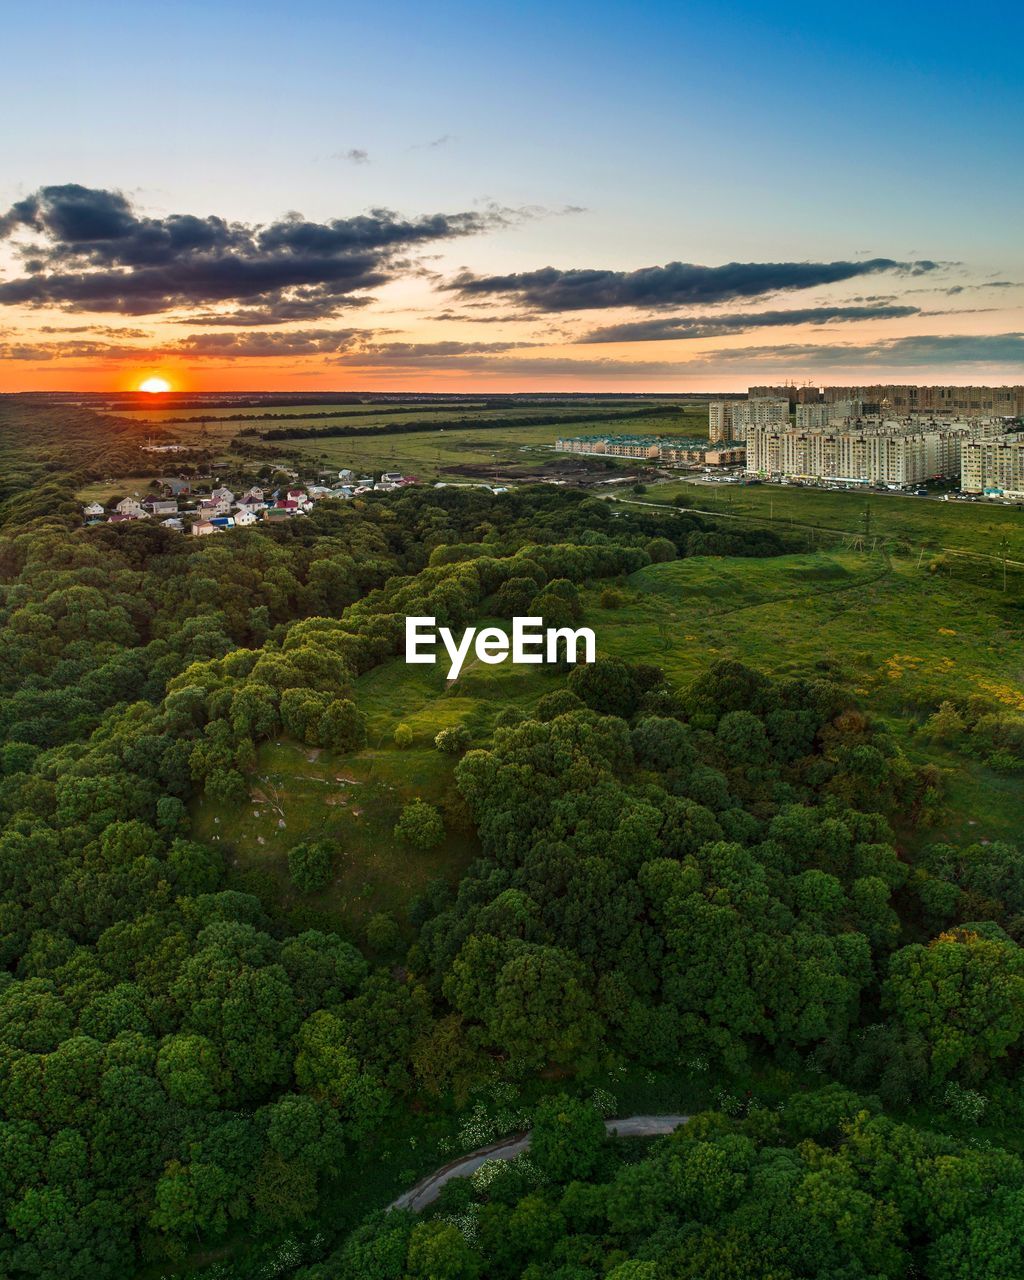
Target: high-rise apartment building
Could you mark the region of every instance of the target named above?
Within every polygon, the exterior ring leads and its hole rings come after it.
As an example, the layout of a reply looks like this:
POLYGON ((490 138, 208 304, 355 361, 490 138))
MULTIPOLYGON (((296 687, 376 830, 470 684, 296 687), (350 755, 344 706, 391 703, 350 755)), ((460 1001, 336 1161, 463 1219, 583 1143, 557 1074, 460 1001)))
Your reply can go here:
POLYGON ((975 439, 964 441, 961 458, 961 490, 966 493, 998 492, 1019 494, 1024 492, 1024 437, 1014 436, 1001 439, 975 439))
POLYGON ((1024 385, 1006 386, 975 386, 965 387, 936 385, 879 384, 870 386, 832 386, 824 388, 824 400, 830 402, 856 399, 879 405, 884 416, 899 417, 914 413, 924 413, 954 416, 983 416, 1014 417, 1024 415, 1024 385))
POLYGON ((939 426, 924 430, 901 423, 833 425, 814 430, 770 427, 753 428, 747 438, 747 472, 805 480, 832 480, 849 483, 912 486, 937 478, 960 475, 962 446, 969 437, 968 428, 939 426))
POLYGON ((746 400, 734 402, 732 408, 732 438, 741 441, 746 439, 750 430, 756 427, 789 426, 789 400, 782 397, 751 397, 746 400))
POLYGON ((715 443, 733 439, 733 408, 739 402, 731 400, 712 400, 709 404, 709 427, 708 434, 709 442, 715 443))

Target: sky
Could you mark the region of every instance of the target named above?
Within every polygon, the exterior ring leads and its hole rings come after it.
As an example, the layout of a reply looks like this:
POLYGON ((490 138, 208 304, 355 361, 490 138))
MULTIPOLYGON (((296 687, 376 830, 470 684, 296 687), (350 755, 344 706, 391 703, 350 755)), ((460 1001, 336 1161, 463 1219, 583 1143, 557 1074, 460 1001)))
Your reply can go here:
POLYGON ((735 3, 406 3, 227 2, 59 3, 5 6, 0 145, 0 390, 125 389, 158 375, 177 389, 733 391, 755 383, 1024 383, 1024 80, 1017 65, 1024 17, 1011 5, 735 3))

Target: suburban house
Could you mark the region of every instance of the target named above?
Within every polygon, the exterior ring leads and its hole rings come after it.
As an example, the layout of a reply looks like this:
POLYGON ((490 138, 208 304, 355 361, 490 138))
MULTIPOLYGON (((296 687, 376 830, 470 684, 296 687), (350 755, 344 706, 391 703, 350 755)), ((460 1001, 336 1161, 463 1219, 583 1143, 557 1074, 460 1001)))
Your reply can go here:
POLYGON ((88 519, 100 518, 104 516, 105 510, 101 504, 94 502, 84 507, 84 514, 88 519))
POLYGON ((218 515, 225 515, 232 509, 230 500, 214 495, 200 499, 199 505, 201 514, 206 517, 218 515))
POLYGON ((216 500, 226 502, 229 509, 235 500, 235 494, 230 490, 222 485, 212 490, 211 497, 216 500))
POLYGON ((146 500, 143 504, 153 516, 176 516, 178 512, 178 502, 174 499, 165 499, 151 498, 146 500))
POLYGON ((234 522, 237 527, 246 527, 255 524, 258 518, 256 512, 247 507, 240 507, 235 511, 234 522))
POLYGON ((115 509, 116 513, 126 518, 135 519, 148 518, 148 513, 140 502, 135 497, 126 497, 117 503, 115 509))
POLYGON ((205 520, 198 520, 191 526, 191 532, 193 536, 206 536, 221 531, 219 528, 209 521, 205 520))
POLYGON ((178 477, 165 477, 160 480, 161 486, 169 491, 173 497, 189 496, 191 492, 191 482, 178 477))

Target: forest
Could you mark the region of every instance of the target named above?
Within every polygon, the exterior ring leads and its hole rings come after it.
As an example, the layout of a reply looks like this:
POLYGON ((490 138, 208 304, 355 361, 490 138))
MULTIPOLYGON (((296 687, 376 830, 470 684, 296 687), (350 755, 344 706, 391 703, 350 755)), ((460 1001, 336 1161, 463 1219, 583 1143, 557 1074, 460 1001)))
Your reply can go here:
MULTIPOLYGON (((475 858, 360 934, 240 873, 228 848, 196 833, 197 804, 246 805, 261 750, 283 739, 340 761, 369 749, 364 680, 400 659, 409 614, 456 629, 529 611, 554 626, 582 621, 588 589, 617 593, 631 574, 691 557, 766 562, 806 548, 798 532, 719 530, 712 519, 643 507, 616 510, 582 493, 535 485, 509 493, 428 489, 318 505, 308 518, 196 540, 147 524, 82 528, 75 487, 118 464, 120 432, 97 441, 85 416, 79 433, 29 454, 10 430, 0 442, 24 479, 4 490, 0 534, 0 1273, 12 1279, 293 1276, 302 1280, 802 1278, 1004 1280, 1023 1275, 1024 874, 1018 849, 1006 841, 949 843, 930 832, 945 799, 939 770, 911 759, 888 723, 833 669, 789 677, 717 657, 688 685, 673 684, 659 663, 603 655, 592 665, 546 668, 529 706, 494 695, 481 729, 445 728, 435 740, 446 771, 445 800, 405 805, 394 833, 411 860, 458 828, 475 842, 475 858), (414 1143, 432 1125, 467 1150, 499 1132, 533 1129, 529 1155, 452 1182, 423 1215, 359 1199, 371 1151, 396 1128, 413 1138, 389 1185, 430 1170, 414 1143), (620 1103, 601 1082, 629 1075, 690 1081, 691 1121, 657 1142, 608 1138, 603 1121, 620 1103)), ((954 743, 995 716, 1000 767, 1013 777, 1024 757, 1019 717, 939 688, 921 717, 954 743)), ((300 897, 325 884, 338 850, 306 841, 289 851, 289 875, 300 897)))

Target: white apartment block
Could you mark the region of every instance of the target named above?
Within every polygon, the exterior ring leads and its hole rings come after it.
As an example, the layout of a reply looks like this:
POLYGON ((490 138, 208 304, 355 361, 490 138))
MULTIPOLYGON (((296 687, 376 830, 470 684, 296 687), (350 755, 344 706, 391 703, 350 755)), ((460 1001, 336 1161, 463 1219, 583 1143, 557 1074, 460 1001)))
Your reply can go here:
POLYGON ((1013 436, 1000 439, 977 439, 964 441, 961 459, 961 490, 967 493, 982 493, 986 491, 1017 493, 1024 491, 1024 437, 1013 436))
POLYGON ((862 413, 862 402, 853 400, 830 402, 798 403, 795 407, 795 424, 798 429, 813 430, 824 428, 833 423, 859 418, 862 413))
POLYGON ((713 443, 731 440, 733 436, 733 408, 739 402, 728 400, 714 400, 709 403, 709 427, 708 434, 709 442, 713 443))
POLYGON ((962 446, 966 439, 966 431, 945 426, 928 431, 892 423, 875 426, 842 427, 835 425, 818 430, 755 428, 748 434, 746 471, 756 474, 806 480, 835 480, 841 482, 913 486, 938 477, 953 477, 960 474, 962 446))
POLYGON ((789 427, 789 400, 782 397, 751 397, 744 401, 737 401, 732 403, 732 438, 736 440, 745 440, 752 429, 762 427, 789 427))

